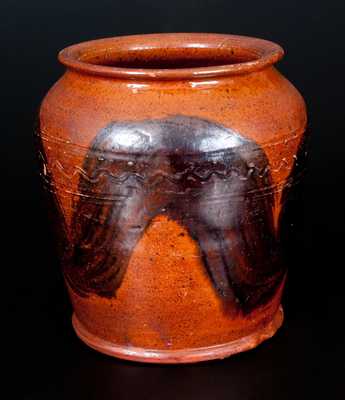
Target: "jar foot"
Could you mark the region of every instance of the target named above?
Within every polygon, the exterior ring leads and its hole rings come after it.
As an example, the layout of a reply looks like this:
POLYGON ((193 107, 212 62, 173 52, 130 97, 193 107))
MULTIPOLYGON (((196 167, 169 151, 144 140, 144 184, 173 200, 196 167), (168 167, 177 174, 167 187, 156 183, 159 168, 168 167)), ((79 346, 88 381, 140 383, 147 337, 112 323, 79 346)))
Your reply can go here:
POLYGON ((283 309, 280 305, 272 320, 263 327, 251 334, 242 338, 227 343, 205 347, 188 349, 170 350, 148 349, 137 347, 132 347, 114 344, 99 338, 87 331, 80 321, 77 318, 73 313, 72 322, 73 326, 76 333, 81 340, 90 347, 102 353, 122 359, 139 362, 169 364, 188 363, 192 363, 226 358, 238 353, 250 350, 256 347, 264 341, 272 337, 282 325, 284 317, 283 309))

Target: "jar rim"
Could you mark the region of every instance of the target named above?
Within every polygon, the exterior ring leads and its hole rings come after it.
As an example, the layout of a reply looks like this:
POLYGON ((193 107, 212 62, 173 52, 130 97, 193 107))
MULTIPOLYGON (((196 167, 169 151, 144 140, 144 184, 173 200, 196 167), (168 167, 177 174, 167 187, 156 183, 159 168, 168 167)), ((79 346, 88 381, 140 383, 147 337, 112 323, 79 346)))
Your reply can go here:
POLYGON ((67 47, 59 52, 58 58, 60 62, 68 68, 82 73, 128 80, 190 80, 246 74, 263 69, 279 61, 284 56, 284 50, 277 44, 267 40, 244 36, 226 34, 206 33, 159 33, 112 37, 83 42, 67 47))

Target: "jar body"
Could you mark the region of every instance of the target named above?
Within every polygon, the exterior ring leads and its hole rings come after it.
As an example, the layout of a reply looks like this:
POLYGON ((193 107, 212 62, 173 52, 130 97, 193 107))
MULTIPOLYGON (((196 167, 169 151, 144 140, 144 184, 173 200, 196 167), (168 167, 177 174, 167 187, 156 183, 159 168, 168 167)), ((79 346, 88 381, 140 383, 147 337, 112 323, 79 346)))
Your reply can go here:
POLYGON ((155 362, 190 362, 227 356, 253 347, 274 334, 283 321, 280 303, 287 270, 280 254, 280 220, 288 187, 295 181, 294 169, 303 145, 306 120, 304 101, 294 88, 273 66, 249 74, 194 81, 134 81, 93 76, 69 70, 48 93, 40 108, 39 129, 42 175, 52 198, 52 205, 57 211, 64 274, 74 310, 74 326, 79 336, 92 347, 118 357, 155 362))

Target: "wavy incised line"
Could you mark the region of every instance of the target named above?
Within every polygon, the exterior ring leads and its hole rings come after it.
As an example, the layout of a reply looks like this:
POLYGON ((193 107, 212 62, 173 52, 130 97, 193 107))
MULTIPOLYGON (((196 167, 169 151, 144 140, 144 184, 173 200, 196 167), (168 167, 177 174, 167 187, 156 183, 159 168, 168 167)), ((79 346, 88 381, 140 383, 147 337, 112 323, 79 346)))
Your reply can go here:
MULTIPOLYGON (((47 179, 47 177, 42 174, 40 174, 46 185, 46 189, 53 193, 57 192, 70 194, 74 196, 86 198, 90 200, 101 201, 120 202, 126 199, 126 195, 103 193, 97 193, 99 194, 80 192, 67 189, 65 186, 59 185, 47 179)), ((302 173, 292 179, 289 179, 266 187, 262 189, 251 190, 245 193, 248 195, 254 195, 254 198, 258 199, 275 194, 280 193, 287 187, 291 187, 299 183, 302 173)), ((208 201, 226 201, 227 199, 239 197, 238 195, 231 193, 225 193, 216 197, 205 198, 208 201)), ((169 190, 164 193, 170 193, 176 195, 184 196, 187 192, 191 192, 193 190, 189 189, 184 192, 169 190)), ((195 193, 194 197, 198 197, 198 193, 195 193)), ((157 182, 158 186, 161 182, 157 182)))
MULTIPOLYGON (((224 179, 237 175, 238 178, 242 180, 247 180, 256 171, 259 177, 263 178, 271 172, 277 173, 289 166, 288 161, 284 158, 279 164, 278 168, 270 169, 268 165, 264 169, 260 169, 252 165, 249 167, 246 175, 239 173, 239 171, 234 168, 229 168, 222 171, 218 169, 208 171, 207 174, 201 174, 196 172, 197 166, 193 171, 192 167, 188 167, 182 172, 174 174, 170 174, 159 169, 154 175, 146 176, 133 171, 129 171, 117 175, 106 169, 100 168, 94 171, 91 176, 82 168, 75 165, 72 173, 68 173, 59 160, 54 161, 50 164, 49 169, 52 170, 55 168, 59 170, 64 177, 69 180, 74 180, 77 176, 81 177, 88 182, 94 184, 98 183, 100 179, 105 179, 109 177, 117 184, 124 184, 129 178, 133 178, 142 183, 145 179, 149 180, 151 185, 154 186, 161 183, 162 179, 168 181, 173 184, 177 184, 182 180, 186 180, 191 179, 202 182, 207 182, 214 176, 224 179)), ((44 174, 47 174, 48 165, 43 164, 45 169, 44 174)), ((296 160, 295 155, 293 158, 296 160)))

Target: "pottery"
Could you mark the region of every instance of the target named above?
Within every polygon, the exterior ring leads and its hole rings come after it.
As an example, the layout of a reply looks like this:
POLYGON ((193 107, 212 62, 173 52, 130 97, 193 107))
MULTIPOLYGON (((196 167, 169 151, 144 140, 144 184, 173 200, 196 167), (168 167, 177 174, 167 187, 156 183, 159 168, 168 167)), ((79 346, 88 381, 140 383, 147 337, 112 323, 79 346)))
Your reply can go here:
POLYGON ((284 55, 281 46, 265 40, 231 35, 178 33, 117 37, 81 43, 62 50, 58 58, 67 68, 65 73, 46 95, 40 108, 37 138, 43 180, 51 199, 51 208, 54 212, 64 276, 74 310, 73 325, 78 336, 92 348, 115 357, 137 361, 163 363, 183 363, 222 358, 253 348, 276 333, 283 321, 281 299, 287 270, 281 255, 281 217, 291 188, 298 179, 297 166, 303 164, 306 121, 305 104, 300 94, 273 66, 284 55))

